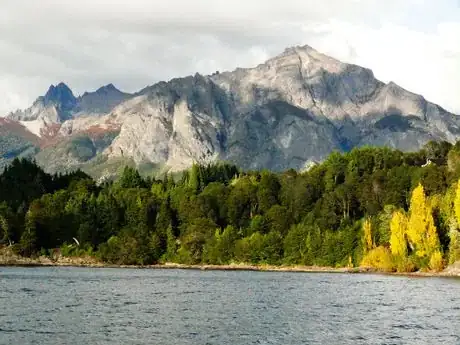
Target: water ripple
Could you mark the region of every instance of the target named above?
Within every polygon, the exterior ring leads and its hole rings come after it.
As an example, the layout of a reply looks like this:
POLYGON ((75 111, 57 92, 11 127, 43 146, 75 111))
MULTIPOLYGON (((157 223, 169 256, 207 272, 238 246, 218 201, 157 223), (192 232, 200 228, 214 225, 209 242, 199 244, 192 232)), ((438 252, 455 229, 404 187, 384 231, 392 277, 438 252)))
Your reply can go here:
POLYGON ((460 286, 458 279, 416 279, 404 277, 386 277, 369 275, 309 274, 234 271, 230 272, 153 270, 45 268, 3 268, 0 272, 0 344, 51 344, 153 344, 211 344, 228 345, 251 344, 364 344, 419 344, 459 344, 458 326, 460 286))

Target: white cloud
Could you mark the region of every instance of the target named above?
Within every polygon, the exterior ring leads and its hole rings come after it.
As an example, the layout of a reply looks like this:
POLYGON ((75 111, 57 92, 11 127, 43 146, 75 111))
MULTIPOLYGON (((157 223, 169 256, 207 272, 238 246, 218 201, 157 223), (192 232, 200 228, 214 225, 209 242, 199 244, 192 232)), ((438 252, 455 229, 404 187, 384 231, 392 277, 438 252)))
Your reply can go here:
POLYGON ((204 73, 253 66, 295 44, 308 44, 319 50, 344 60, 372 68, 377 77, 385 81, 393 80, 409 90, 419 93, 451 110, 460 111, 460 44, 460 8, 457 0, 347 0, 283 0, 177 0, 173 2, 154 0, 82 0, 78 1, 56 0, 3 0, 0 19, 0 114, 21 107, 26 107, 39 95, 43 94, 51 83, 66 82, 78 94, 111 82, 127 91, 134 91, 157 81, 199 72, 204 73))
POLYGON ((460 36, 460 23, 441 23, 434 32, 428 33, 412 30, 406 27, 389 23, 374 29, 342 22, 330 22, 322 27, 321 34, 312 40, 312 44, 322 51, 345 61, 372 68, 376 77, 386 82, 393 81, 411 91, 424 95, 427 99, 439 103, 447 108, 460 114, 460 50, 460 46, 457 41, 460 36))

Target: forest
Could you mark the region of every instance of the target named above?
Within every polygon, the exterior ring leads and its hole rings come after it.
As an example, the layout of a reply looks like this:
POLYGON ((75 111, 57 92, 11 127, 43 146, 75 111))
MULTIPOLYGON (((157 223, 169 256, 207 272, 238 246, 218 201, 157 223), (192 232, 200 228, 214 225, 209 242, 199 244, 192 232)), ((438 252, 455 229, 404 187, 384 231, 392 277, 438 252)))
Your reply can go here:
POLYGON ((32 161, 16 159, 0 174, 0 246, 11 246, 18 255, 26 256, 51 255, 57 252, 66 256, 91 256, 110 264, 143 265, 170 262, 189 264, 224 264, 237 263, 283 265, 309 265, 335 267, 369 267, 377 270, 407 272, 421 270, 437 271, 460 259, 460 142, 454 145, 444 142, 431 142, 418 152, 406 153, 388 148, 362 147, 343 153, 334 152, 323 162, 304 172, 290 170, 280 173, 265 171, 241 171, 231 164, 197 165, 179 175, 166 174, 161 178, 143 177, 133 168, 126 167, 116 181, 98 184, 81 170, 67 174, 49 175, 32 161))

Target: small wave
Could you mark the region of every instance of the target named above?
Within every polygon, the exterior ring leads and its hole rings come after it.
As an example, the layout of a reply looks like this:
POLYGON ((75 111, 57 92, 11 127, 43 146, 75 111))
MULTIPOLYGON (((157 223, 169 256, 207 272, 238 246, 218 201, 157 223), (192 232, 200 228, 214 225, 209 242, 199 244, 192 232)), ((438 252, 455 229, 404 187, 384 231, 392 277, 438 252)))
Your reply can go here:
POLYGON ((63 332, 46 331, 41 331, 37 330, 39 331, 33 331, 37 334, 48 334, 46 335, 54 334, 65 333, 63 332))
POLYGON ((355 341, 361 341, 366 340, 366 338, 362 336, 358 336, 360 335, 350 338, 355 341))
POLYGON ((69 304, 65 305, 65 308, 71 308, 83 306, 82 305, 81 303, 77 303, 75 304, 69 304))
POLYGON ((136 305, 140 303, 136 302, 127 301, 122 304, 124 305, 126 306, 127 305, 136 305))
POLYGON ((180 293, 182 294, 190 294, 201 293, 204 291, 198 290, 196 291, 184 291, 180 293))
POLYGON ((393 328, 408 330, 417 329, 417 330, 421 330, 425 329, 425 328, 417 324, 397 324, 399 325, 394 325, 393 328))
POLYGON ((1 328, 0 329, 0 333, 15 333, 21 331, 19 330, 5 329, 1 328))
POLYGON ((332 305, 331 303, 331 307, 338 308, 344 308, 344 305, 342 304, 337 303, 333 303, 332 305))
POLYGON ((20 287, 19 292, 36 292, 39 290, 36 290, 28 288, 21 288, 20 287))
POLYGON ((45 330, 39 330, 22 328, 16 329, 8 329, 0 328, 0 333, 22 333, 31 332, 37 334, 61 334, 66 332, 49 331, 45 330))

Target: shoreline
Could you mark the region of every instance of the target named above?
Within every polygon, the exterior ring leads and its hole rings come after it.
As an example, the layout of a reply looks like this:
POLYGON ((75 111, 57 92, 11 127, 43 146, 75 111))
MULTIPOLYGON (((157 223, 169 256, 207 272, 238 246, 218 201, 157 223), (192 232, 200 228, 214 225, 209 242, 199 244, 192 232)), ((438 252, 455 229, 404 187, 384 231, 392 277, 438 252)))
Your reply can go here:
POLYGON ((150 265, 119 265, 100 262, 92 258, 81 258, 61 257, 57 260, 53 260, 48 257, 40 257, 35 259, 14 257, 5 259, 0 257, 0 268, 3 267, 64 267, 87 268, 140 269, 178 269, 189 270, 212 271, 243 271, 266 272, 282 272, 305 273, 326 273, 349 274, 373 274, 393 276, 420 277, 443 277, 460 278, 460 267, 449 267, 440 272, 386 272, 377 270, 370 268, 357 267, 353 268, 344 267, 340 268, 316 266, 290 265, 258 265, 239 263, 235 263, 223 265, 199 264, 193 265, 173 263, 166 263, 150 265))

